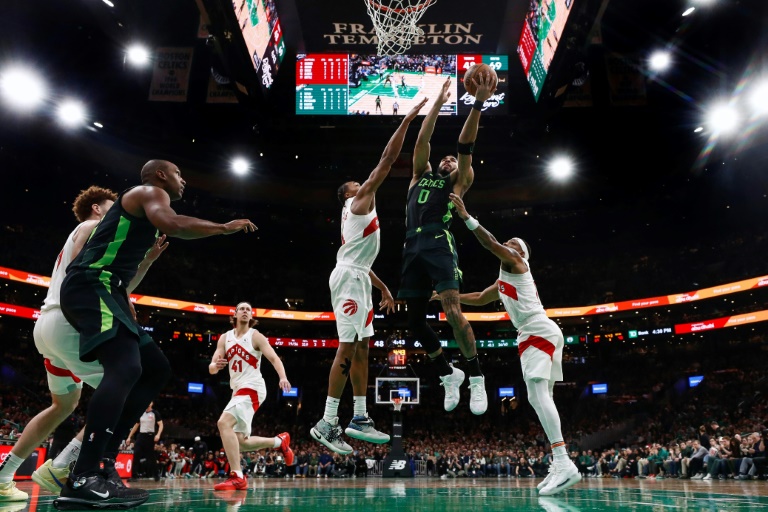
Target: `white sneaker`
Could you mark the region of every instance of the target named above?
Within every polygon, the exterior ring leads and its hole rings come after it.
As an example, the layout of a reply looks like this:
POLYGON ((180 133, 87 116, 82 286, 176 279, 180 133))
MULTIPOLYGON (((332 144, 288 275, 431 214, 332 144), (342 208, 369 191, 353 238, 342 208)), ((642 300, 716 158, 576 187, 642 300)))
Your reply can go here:
POLYGON ((711 480, 712 478, 711 474, 708 474, 701 479, 703 480, 711 480))
POLYGON ((344 455, 351 453, 354 449, 342 439, 342 432, 341 428, 338 424, 338 417, 335 417, 330 423, 322 419, 310 430, 311 436, 316 440, 321 443, 334 452, 344 455))
POLYGON ((61 468, 56 468, 52 466, 53 459, 47 459, 44 464, 34 471, 31 478, 36 483, 50 492, 56 494, 60 493, 68 478, 70 471, 69 467, 61 468))
POLYGON ((0 504, 8 502, 26 502, 30 496, 27 493, 18 489, 14 481, 11 481, 6 483, 0 483, 0 504))
POLYGON ((544 480, 537 485, 537 489, 540 490, 544 488, 551 480, 553 477, 555 473, 555 465, 556 464, 552 463, 549 466, 548 470, 548 474, 544 479, 544 480))
POLYGON ((354 416, 345 431, 348 436, 352 438, 378 444, 386 443, 390 441, 390 436, 375 429, 375 425, 366 412, 365 416, 354 416))
POLYGON ((558 464, 555 470, 555 474, 547 485, 539 491, 539 495, 546 496, 553 495, 562 492, 581 481, 582 477, 574 463, 569 460, 561 464, 554 462, 554 464, 558 464))
POLYGON ((452 373, 445 376, 440 376, 441 386, 445 388, 444 409, 449 412, 455 409, 459 402, 460 396, 460 387, 464 380, 465 376, 463 371, 450 365, 452 369, 452 373))
POLYGON ((470 409, 473 414, 478 415, 484 414, 487 410, 488 404, 487 396, 484 384, 484 376, 477 377, 469 377, 470 401, 470 409))

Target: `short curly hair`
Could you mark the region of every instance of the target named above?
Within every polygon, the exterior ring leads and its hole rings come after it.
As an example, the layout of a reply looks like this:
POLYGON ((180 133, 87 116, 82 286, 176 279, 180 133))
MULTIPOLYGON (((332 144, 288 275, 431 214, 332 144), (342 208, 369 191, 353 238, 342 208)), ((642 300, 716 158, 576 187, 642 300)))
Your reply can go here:
POLYGON ((116 201, 117 194, 111 190, 95 186, 91 186, 87 189, 81 190, 73 204, 72 211, 79 222, 84 222, 91 215, 92 205, 97 204, 101 204, 108 200, 116 201))

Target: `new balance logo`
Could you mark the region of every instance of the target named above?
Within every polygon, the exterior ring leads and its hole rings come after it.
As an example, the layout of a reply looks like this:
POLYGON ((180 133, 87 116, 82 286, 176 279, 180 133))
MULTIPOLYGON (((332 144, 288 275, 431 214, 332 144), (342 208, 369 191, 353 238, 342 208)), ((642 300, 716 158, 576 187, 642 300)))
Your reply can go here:
POLYGON ((405 460, 393 460, 389 468, 389 470, 402 470, 406 467, 407 461, 405 460))
POLYGON ((356 314, 356 313, 358 309, 357 303, 353 300, 351 299, 347 299, 343 304, 343 310, 346 315, 351 315, 349 316, 356 314))

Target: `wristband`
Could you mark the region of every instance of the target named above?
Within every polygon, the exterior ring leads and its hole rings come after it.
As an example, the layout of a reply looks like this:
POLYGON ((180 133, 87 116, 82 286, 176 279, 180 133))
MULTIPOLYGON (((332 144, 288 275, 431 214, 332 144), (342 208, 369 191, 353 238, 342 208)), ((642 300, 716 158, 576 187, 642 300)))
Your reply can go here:
POLYGON ((481 112, 482 112, 484 104, 484 101, 479 100, 475 100, 474 104, 473 104, 472 108, 481 112))
POLYGON ((457 153, 461 155, 472 155, 474 148, 474 142, 470 143, 464 143, 458 142, 457 145, 457 153))
POLYGON ((469 218, 465 219, 465 221, 464 221, 466 225, 469 230, 473 231, 478 228, 480 224, 479 223, 474 217, 470 216, 469 218))

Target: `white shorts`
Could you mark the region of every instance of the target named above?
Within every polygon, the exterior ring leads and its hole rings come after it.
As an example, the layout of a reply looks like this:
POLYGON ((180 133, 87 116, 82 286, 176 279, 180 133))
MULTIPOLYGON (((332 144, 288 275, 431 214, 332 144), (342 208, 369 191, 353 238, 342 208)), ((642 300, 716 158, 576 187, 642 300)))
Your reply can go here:
POLYGON ((561 330, 557 324, 545 315, 537 315, 521 327, 518 332, 518 346, 524 380, 541 379, 558 382, 563 380, 562 361, 564 342, 564 338, 561 330))
MULTIPOLYGON (((247 437, 251 436, 252 422, 255 413, 266 398, 266 386, 263 380, 260 383, 250 386, 250 390, 255 391, 255 397, 254 393, 241 395, 234 395, 226 406, 224 410, 236 419, 236 423, 233 430, 236 432, 242 433, 247 437)), ((242 390, 237 391, 242 393, 242 390)))
POLYGON ((36 347, 45 359, 45 364, 49 389, 53 395, 64 395, 82 387, 84 382, 95 389, 99 385, 103 377, 103 367, 98 361, 90 362, 84 362, 79 359, 80 334, 68 323, 60 309, 56 308, 41 313, 34 326, 33 335, 36 347))
POLYGON ((372 287, 369 274, 361 268, 337 265, 330 277, 329 282, 331 296, 338 334, 340 342, 349 343, 371 337, 374 333, 372 322, 373 318, 372 287))

